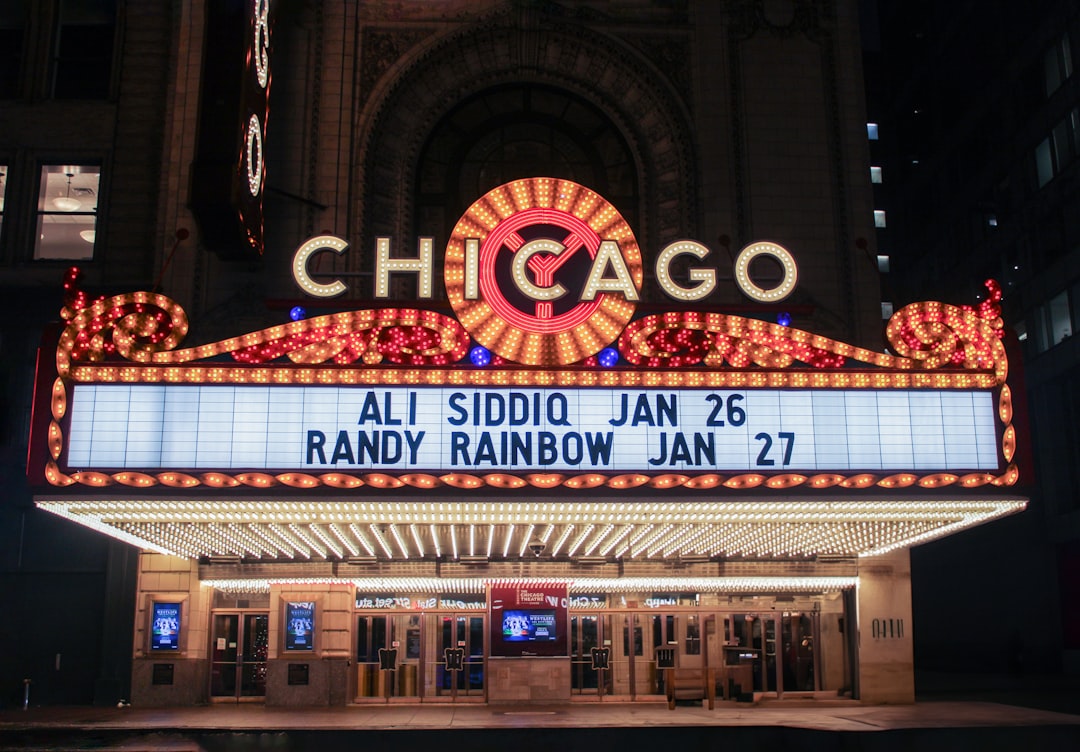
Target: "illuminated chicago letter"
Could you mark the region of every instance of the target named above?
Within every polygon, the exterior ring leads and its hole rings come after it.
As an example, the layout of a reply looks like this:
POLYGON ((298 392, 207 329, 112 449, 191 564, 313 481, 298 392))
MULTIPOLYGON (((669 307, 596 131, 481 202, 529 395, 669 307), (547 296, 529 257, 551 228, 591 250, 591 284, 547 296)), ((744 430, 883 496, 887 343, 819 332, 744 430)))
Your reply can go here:
POLYGON ((611 240, 603 240, 600 245, 580 300, 585 301, 593 301, 599 292, 622 293, 626 301, 636 302, 640 299, 629 270, 616 242, 611 240), (614 273, 614 278, 604 277, 609 266, 614 273))
POLYGON ((464 261, 465 265, 464 298, 468 300, 475 300, 479 298, 478 272, 479 266, 479 240, 474 238, 467 238, 464 243, 465 255, 464 261))
POLYGON ((675 300, 696 301, 707 297, 716 288, 716 272, 712 269, 693 268, 688 271, 688 278, 698 284, 689 288, 680 287, 670 276, 670 265, 674 258, 684 254, 691 255, 700 260, 704 258, 710 253, 710 249, 695 241, 683 240, 674 242, 665 247, 656 260, 656 278, 664 292, 675 300))
POLYGON ((348 246, 347 241, 332 235, 322 235, 310 239, 300 246, 294 254, 292 267, 294 280, 301 289, 312 296, 326 298, 338 296, 346 291, 347 286, 339 280, 326 284, 316 283, 309 275, 307 269, 308 260, 312 255, 328 249, 338 255, 343 254, 348 246))
POLYGON ((737 284, 744 294, 754 300, 767 303, 780 301, 787 297, 795 288, 798 276, 797 264, 792 256, 783 246, 767 241, 758 241, 748 245, 739 252, 735 264, 735 276, 737 284), (770 256, 783 268, 783 279, 775 288, 763 289, 750 278, 749 269, 751 261, 758 256, 770 256))
POLYGON ((536 301, 553 301, 566 294, 566 288, 558 283, 543 287, 531 282, 525 272, 530 260, 537 254, 550 254, 552 261, 543 266, 535 264, 541 268, 537 273, 537 282, 549 281, 552 276, 551 267, 559 263, 554 261, 567 249, 562 243, 548 239, 534 239, 522 245, 514 254, 512 263, 513 279, 519 290, 529 298, 536 301))
POLYGON ((432 298, 433 256, 433 239, 429 237, 421 237, 418 241, 418 258, 410 259, 390 259, 390 237, 376 237, 375 298, 389 298, 389 276, 391 272, 411 272, 419 274, 417 298, 432 298))

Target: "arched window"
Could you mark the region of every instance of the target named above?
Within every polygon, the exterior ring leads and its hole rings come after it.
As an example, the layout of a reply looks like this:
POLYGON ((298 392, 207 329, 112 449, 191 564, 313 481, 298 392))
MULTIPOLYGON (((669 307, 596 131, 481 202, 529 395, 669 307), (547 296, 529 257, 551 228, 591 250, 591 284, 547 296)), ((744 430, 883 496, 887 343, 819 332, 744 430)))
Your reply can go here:
POLYGON ((456 221, 475 200, 494 187, 518 178, 541 176, 570 179, 598 192, 614 204, 632 226, 636 225, 638 206, 637 171, 630 149, 612 122, 598 108, 572 93, 552 87, 534 84, 515 84, 486 90, 463 101, 437 123, 421 153, 415 192, 415 234, 436 236, 438 245, 448 237, 456 221))

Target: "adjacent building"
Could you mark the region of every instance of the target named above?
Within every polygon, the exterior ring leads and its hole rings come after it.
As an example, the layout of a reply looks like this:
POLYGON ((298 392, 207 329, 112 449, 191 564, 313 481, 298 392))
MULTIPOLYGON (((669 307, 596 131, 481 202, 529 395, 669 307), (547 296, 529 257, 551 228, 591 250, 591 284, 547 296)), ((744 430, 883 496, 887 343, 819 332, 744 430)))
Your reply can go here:
POLYGON ((1080 140, 1080 86, 1074 65, 1080 14, 1071 2, 1040 2, 1024 6, 987 8, 975 3, 878 3, 866 5, 868 110, 880 133, 871 146, 876 207, 886 219, 877 231, 877 253, 885 271, 883 300, 898 307, 911 300, 954 295, 971 299, 987 276, 1001 281, 1006 322, 1018 337, 1031 418, 1033 475, 1037 485, 1030 512, 979 530, 962 546, 937 545, 920 548, 913 558, 915 570, 925 572, 915 617, 920 624, 937 623, 943 628, 920 630, 915 646, 925 668, 1032 675, 1077 671, 1078 541, 1080 537, 1075 453, 1076 285, 1080 243, 1076 186, 1080 140), (999 594, 1018 588, 1029 593, 1021 609, 1003 608, 999 594))

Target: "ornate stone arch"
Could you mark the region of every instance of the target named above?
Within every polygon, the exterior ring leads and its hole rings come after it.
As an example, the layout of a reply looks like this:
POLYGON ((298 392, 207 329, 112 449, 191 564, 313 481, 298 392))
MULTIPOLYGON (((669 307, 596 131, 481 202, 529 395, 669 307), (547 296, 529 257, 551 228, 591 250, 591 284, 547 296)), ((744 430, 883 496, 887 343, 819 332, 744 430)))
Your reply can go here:
POLYGON ((695 147, 686 106, 664 75, 634 48, 617 39, 566 19, 530 12, 524 16, 504 7, 486 18, 418 43, 389 68, 373 85, 357 123, 356 175, 362 189, 357 198, 360 246, 353 262, 367 269, 376 235, 388 235, 403 243, 412 243, 413 212, 412 199, 420 152, 437 122, 463 99, 491 87, 518 82, 538 83, 565 89, 597 106, 622 134, 635 160, 637 169, 640 225, 634 229, 643 248, 650 249, 675 238, 695 235, 697 216, 695 147))

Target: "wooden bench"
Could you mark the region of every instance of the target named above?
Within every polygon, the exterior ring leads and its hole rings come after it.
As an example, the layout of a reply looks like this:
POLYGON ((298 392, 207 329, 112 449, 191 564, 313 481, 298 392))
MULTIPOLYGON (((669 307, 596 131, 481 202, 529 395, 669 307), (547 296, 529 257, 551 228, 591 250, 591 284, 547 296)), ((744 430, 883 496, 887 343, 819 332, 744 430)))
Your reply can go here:
POLYGON ((715 701, 715 673, 713 668, 669 668, 664 670, 666 692, 669 710, 674 710, 677 700, 707 700, 709 710, 714 709, 715 701))

